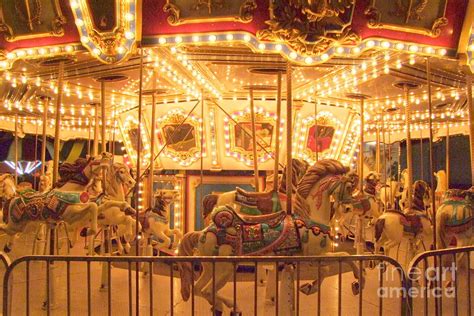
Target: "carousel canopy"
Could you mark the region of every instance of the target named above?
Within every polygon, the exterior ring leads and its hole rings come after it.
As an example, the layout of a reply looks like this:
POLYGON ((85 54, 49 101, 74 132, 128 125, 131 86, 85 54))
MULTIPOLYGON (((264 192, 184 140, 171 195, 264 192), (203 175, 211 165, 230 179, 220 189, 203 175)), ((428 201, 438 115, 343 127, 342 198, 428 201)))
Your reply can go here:
POLYGON ((92 141, 103 125, 107 141, 120 140, 129 165, 136 165, 139 149, 143 166, 149 165, 153 139, 156 168, 169 169, 198 169, 202 166, 199 157, 203 155, 203 169, 248 169, 252 167, 255 146, 260 169, 272 171, 276 144, 281 138, 280 161, 285 157, 287 114, 282 110, 281 121, 277 123, 277 101, 281 92, 282 108, 291 94, 292 106, 292 155, 312 162, 321 157, 338 159, 347 164, 355 162, 361 122, 360 95, 364 95, 364 141, 373 141, 380 131, 391 135, 387 142, 405 139, 407 118, 416 137, 428 137, 429 105, 431 99, 433 128, 436 138, 450 134, 468 133, 468 110, 466 92, 466 77, 473 69, 474 34, 473 21, 474 4, 470 1, 439 0, 405 6, 399 2, 381 1, 283 1, 243 0, 239 1, 145 0, 71 0, 5 1, 1 3, 0 67, 2 71, 0 87, 2 129, 36 135, 46 124, 46 135, 55 136, 56 118, 60 118, 60 137, 65 140, 79 138, 92 141), (256 144, 252 142, 251 103, 254 107, 256 144), (431 95, 427 85, 427 63, 430 67, 431 95), (153 105, 157 111, 152 121, 153 105), (408 102, 411 112, 404 111, 408 102))

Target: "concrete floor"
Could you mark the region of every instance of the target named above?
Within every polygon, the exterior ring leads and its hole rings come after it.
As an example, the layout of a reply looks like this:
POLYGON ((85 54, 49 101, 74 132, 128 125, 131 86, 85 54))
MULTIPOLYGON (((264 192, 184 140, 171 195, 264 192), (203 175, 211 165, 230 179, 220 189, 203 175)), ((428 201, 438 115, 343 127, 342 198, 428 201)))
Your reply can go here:
MULTIPOLYGON (((139 310, 141 315, 191 315, 191 301, 185 302, 180 297, 180 284, 177 271, 170 283, 169 266, 160 263, 154 265, 153 282, 153 311, 150 307, 150 298, 149 277, 139 272, 139 310), (173 291, 169 290, 172 282, 173 291)), ((70 310, 72 315, 87 315, 88 307, 87 300, 88 294, 87 267, 85 263, 71 264, 71 275, 70 310)), ((111 273, 112 277, 111 306, 113 315, 125 315, 129 313, 129 272, 123 264, 113 267, 111 273)), ((41 308, 46 296, 46 273, 45 264, 33 262, 30 266, 29 309, 31 315, 46 315, 45 311, 41 308)), ((101 273, 101 263, 92 263, 90 269, 90 287, 91 309, 93 315, 107 315, 108 301, 108 291, 100 291, 101 273)), ((237 298, 238 308, 246 315, 254 315, 254 272, 240 272, 237 276, 237 298)), ((366 285, 363 292, 362 301, 363 315, 376 315, 379 311, 379 303, 378 290, 379 286, 378 269, 366 269, 366 285)), ((12 315, 26 315, 26 289, 25 264, 16 267, 13 277, 12 315)), ((334 275, 323 280, 321 294, 321 315, 338 315, 338 276, 334 275)), ((65 263, 56 263, 55 268, 55 289, 56 305, 50 315, 67 315, 66 267, 65 263)), ((342 273, 341 304, 342 308, 341 315, 357 315, 359 310, 359 296, 352 295, 351 284, 354 280, 352 273, 342 273)), ((459 315, 467 315, 467 270, 463 269, 458 272, 459 288, 458 293, 459 315)), ((299 315, 314 315, 317 310, 317 293, 309 296, 299 293, 299 315)), ((265 287, 257 288, 257 315, 275 315, 275 306, 265 300, 265 287)), ((401 305, 400 299, 396 297, 383 298, 382 310, 384 315, 400 315, 401 305)), ((9 255, 12 259, 31 253, 31 237, 18 240, 13 251, 9 255)), ((383 286, 394 290, 401 285, 397 274, 389 266, 384 277, 383 286)), ((195 297, 195 315, 211 315, 209 302, 200 297, 195 297)), ((305 265, 301 267, 301 284, 312 280, 317 274, 316 268, 305 265)), ((454 300, 446 297, 443 301, 443 315, 454 315, 454 300)), ((417 297, 414 301, 414 315, 422 315, 424 311, 424 301, 417 297)), ((135 314, 135 283, 135 271, 131 272, 132 313, 135 314)), ((230 281, 219 293, 230 298, 233 298, 233 287, 230 281)), ((72 250, 72 254, 85 255, 84 245, 81 239, 72 250)), ((434 307, 434 301, 430 298, 429 305, 434 307)), ((474 288, 470 297, 474 302, 474 288)), ((431 306, 428 314, 433 314, 434 310, 431 306)), ((474 280, 474 274, 471 269, 471 281, 474 280)), ((393 297, 398 292, 392 291, 393 297)), ((0 272, 3 277, 4 268, 0 272)))

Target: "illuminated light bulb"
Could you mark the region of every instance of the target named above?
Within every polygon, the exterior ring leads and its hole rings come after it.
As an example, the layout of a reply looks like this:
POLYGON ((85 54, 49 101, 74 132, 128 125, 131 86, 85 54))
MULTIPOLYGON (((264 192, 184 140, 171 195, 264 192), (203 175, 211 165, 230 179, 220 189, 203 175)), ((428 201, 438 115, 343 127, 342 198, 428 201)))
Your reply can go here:
POLYGON ((289 57, 292 59, 296 59, 297 57, 297 53, 293 51, 289 54, 289 57))
POLYGON ((361 50, 360 49, 359 47, 354 47, 352 50, 353 53, 355 54, 359 54, 361 50))
POLYGON ((314 60, 310 57, 306 57, 305 59, 305 63, 307 64, 311 64, 313 61, 314 60))
POLYGON ((85 44, 89 42, 90 40, 88 36, 81 36, 81 42, 85 44))
POLYGON ((124 54, 125 52, 125 48, 123 46, 119 46, 117 49, 117 53, 120 54, 124 54))
POLYGON ((371 40, 367 42, 367 47, 373 47, 375 44, 375 42, 371 40))
POLYGON ((209 41, 211 42, 215 42, 217 38, 215 35, 210 35, 208 38, 209 41))
POLYGON ((266 46, 264 43, 260 43, 258 46, 259 49, 261 50, 265 50, 266 46))
POLYGON ((192 37, 193 42, 198 42, 200 40, 199 36, 195 35, 192 37))
POLYGON ((93 54, 97 56, 101 54, 101 53, 100 49, 96 48, 94 48, 92 52, 93 52, 93 54))
POLYGON ((78 18, 78 19, 75 20, 75 24, 79 27, 82 27, 84 25, 84 21, 83 20, 78 18))
POLYGON ((344 48, 339 46, 339 47, 336 48, 336 52, 339 54, 342 54, 344 52, 344 48))
POLYGON ((409 48, 410 51, 413 52, 417 52, 419 48, 417 48, 419 47, 415 45, 411 45, 409 48))
POLYGON ((387 41, 383 41, 381 44, 382 47, 386 49, 388 49, 390 47, 390 43, 387 41))
POLYGON ((6 56, 7 58, 8 59, 13 59, 17 56, 15 55, 17 54, 10 52, 9 53, 8 52, 6 56))
POLYGON ((438 54, 442 56, 446 55, 447 52, 446 49, 443 48, 438 50, 438 54))
POLYGON ((46 49, 42 48, 41 47, 38 51, 39 54, 42 55, 46 54, 46 49))
POLYGON ((410 65, 414 65, 415 63, 415 56, 414 55, 410 55, 409 59, 409 63, 410 65))
POLYGON ((129 31, 125 32, 125 38, 131 40, 129 39, 133 39, 135 36, 135 34, 133 32, 129 31))
POLYGON ((281 51, 282 49, 282 45, 281 44, 277 44, 276 43, 275 48, 277 51, 281 51))
POLYGON ((249 42, 251 38, 247 33, 245 36, 244 34, 244 41, 249 42))
POLYGON ((161 44, 165 44, 167 42, 166 38, 162 37, 160 37, 158 41, 160 45, 161 44))
POLYGON ((125 19, 128 21, 133 21, 135 17, 134 16, 132 13, 129 12, 125 14, 125 19))
POLYGON ((71 2, 70 0, 70 5, 72 9, 77 9, 79 7, 79 3, 78 5, 77 1, 73 0, 71 2))
POLYGON ((234 36, 231 34, 227 34, 226 37, 226 39, 230 41, 233 40, 234 36))
POLYGON ((329 55, 325 53, 321 55, 321 59, 323 60, 327 60, 329 57, 329 55))
POLYGON ((402 43, 397 43, 395 47, 396 47, 396 49, 400 50, 404 49, 404 44, 402 43))

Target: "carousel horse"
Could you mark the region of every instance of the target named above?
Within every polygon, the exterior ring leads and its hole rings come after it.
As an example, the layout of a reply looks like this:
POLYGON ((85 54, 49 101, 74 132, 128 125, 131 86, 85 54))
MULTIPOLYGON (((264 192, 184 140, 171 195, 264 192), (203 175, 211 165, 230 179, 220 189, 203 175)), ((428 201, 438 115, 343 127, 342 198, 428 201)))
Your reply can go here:
POLYGON ((437 205, 440 205, 443 200, 445 194, 447 190, 448 185, 446 172, 444 170, 440 170, 436 172, 434 172, 434 177, 435 175, 437 186, 436 184, 435 195, 435 200, 437 205))
POLYGON ((53 161, 51 160, 46 162, 45 163, 45 173, 40 176, 38 191, 42 193, 46 192, 50 190, 52 186, 52 179, 53 161))
POLYGON ((118 226, 117 233, 118 237, 124 237, 126 243, 125 246, 125 251, 128 252, 131 247, 129 242, 134 238, 136 225, 135 220, 133 217, 137 213, 126 200, 126 192, 128 192, 130 188, 134 186, 136 182, 131 175, 128 167, 122 163, 115 162, 110 167, 106 175, 105 191, 103 194, 99 195, 97 199, 99 219, 98 224, 101 226, 118 226))
POLYGON ((383 184, 379 191, 379 198, 383 206, 384 211, 385 210, 393 208, 395 205, 395 199, 399 197, 400 193, 399 192, 400 184, 399 182, 389 178, 384 186, 383 184))
POLYGON ((10 251, 12 247, 14 238, 16 235, 23 232, 28 224, 34 222, 54 222, 63 221, 68 224, 72 224, 90 222, 90 228, 88 233, 91 235, 95 234, 97 230, 97 222, 98 208, 95 203, 89 201, 89 197, 85 189, 91 179, 98 176, 103 168, 106 167, 110 158, 110 154, 104 153, 101 158, 97 159, 90 158, 88 159, 78 158, 74 164, 64 163, 59 168, 60 179, 55 188, 45 193, 41 193, 31 190, 21 192, 16 196, 9 200, 3 203, 3 222, 0 226, 0 231, 4 232, 11 237, 5 246, 5 252, 10 251))
MULTIPOLYGON (((474 245, 474 191, 472 188, 469 190, 465 190, 451 189, 446 192, 444 200, 436 211, 437 245, 439 249, 447 248, 453 245, 457 247, 474 245)), ((457 260, 458 262, 462 256, 458 256, 457 260)))
POLYGON ((364 182, 365 182, 363 190, 364 195, 368 197, 368 201, 370 202, 370 208, 371 214, 366 214, 374 219, 378 218, 382 214, 383 210, 380 201, 379 197, 380 193, 380 177, 378 173, 374 172, 370 172, 366 177, 364 182))
POLYGON ((406 209, 407 205, 406 206, 408 195, 408 171, 409 170, 405 169, 400 173, 400 186, 399 188, 403 190, 397 194, 398 199, 399 198, 398 202, 399 208, 402 211, 406 209))
MULTIPOLYGON (((277 193, 269 190, 268 192, 249 192, 237 187, 235 191, 231 191, 220 194, 210 194, 205 196, 202 201, 203 209, 203 217, 206 218, 212 211, 215 207, 227 205, 231 205, 235 208, 237 212, 252 215, 259 215, 272 213, 287 209, 286 208, 286 167, 277 193)), ((297 183, 305 173, 308 168, 308 164, 306 162, 296 159, 292 159, 292 180, 293 192, 296 192, 297 183)))
MULTIPOLYGON (((331 239, 336 238, 328 225, 331 214, 331 198, 336 204, 353 202, 352 193, 355 185, 346 174, 348 169, 336 160, 321 160, 307 171, 298 184, 295 201, 295 215, 287 215, 284 211, 258 216, 245 215, 237 212, 229 205, 216 207, 212 213, 212 220, 210 225, 201 231, 187 233, 183 238, 178 249, 178 256, 226 256, 253 255, 257 256, 288 255, 300 254, 305 255, 348 255, 348 253, 340 252, 330 253, 331 239)), ((215 267, 216 275, 212 275, 213 267, 211 262, 204 262, 202 266, 202 271, 194 286, 195 294, 203 297, 212 305, 215 297, 214 314, 221 315, 225 304, 229 308, 234 308, 232 300, 218 293, 225 285, 234 272, 234 265, 230 263, 217 263, 215 267)), ((189 300, 193 269, 191 263, 179 263, 178 267, 180 272, 182 297, 185 301, 189 300)), ((300 290, 307 294, 311 294, 320 289, 322 280, 329 274, 323 269, 321 277, 312 284, 304 284, 300 290)), ((363 283, 363 279, 353 282, 353 293, 358 293, 363 283)), ((354 263, 348 263, 352 269, 355 279, 359 278, 359 269, 354 263)))
POLYGON ((155 197, 155 204, 154 206, 139 214, 139 219, 141 223, 142 229, 145 234, 145 239, 149 245, 151 245, 153 236, 160 241, 157 246, 158 249, 166 249, 173 248, 171 237, 173 236, 173 244, 178 245, 182 238, 182 232, 178 229, 170 229, 169 224, 169 206, 175 195, 174 191, 171 190, 167 192, 160 192, 160 194, 155 197))
POLYGON ((432 226, 431 221, 426 211, 424 201, 428 200, 425 196, 429 195, 429 187, 426 182, 419 180, 414 183, 414 191, 411 209, 406 209, 402 212, 391 210, 387 210, 375 221, 375 252, 378 253, 383 246, 385 255, 390 256, 390 252, 394 247, 398 247, 404 238, 408 238, 411 247, 416 251, 420 242, 425 250, 429 250, 432 243, 432 226))

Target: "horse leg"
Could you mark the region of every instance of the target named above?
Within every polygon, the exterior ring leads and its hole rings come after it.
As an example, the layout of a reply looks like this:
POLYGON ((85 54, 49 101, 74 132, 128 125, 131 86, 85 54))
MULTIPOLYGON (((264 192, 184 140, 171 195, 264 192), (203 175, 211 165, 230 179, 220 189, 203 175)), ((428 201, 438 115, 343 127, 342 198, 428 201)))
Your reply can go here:
POLYGON ((163 249, 169 249, 169 247, 171 244, 171 239, 166 235, 164 231, 158 231, 154 233, 154 235, 163 241, 158 247, 158 248, 163 249))
MULTIPOLYGON (((218 291, 223 288, 233 274, 234 272, 234 265, 231 263, 214 263, 214 270, 215 274, 212 276, 212 263, 209 263, 208 268, 210 271, 211 277, 209 282, 202 288, 201 292, 203 296, 211 305, 214 303, 213 310, 223 312, 223 305, 225 305, 232 310, 234 308, 234 304, 233 300, 219 294, 218 295, 218 291), (214 289, 213 284, 215 287, 214 289)), ((222 245, 224 246, 219 247, 219 256, 231 256, 233 251, 231 246, 227 245, 222 245)))

